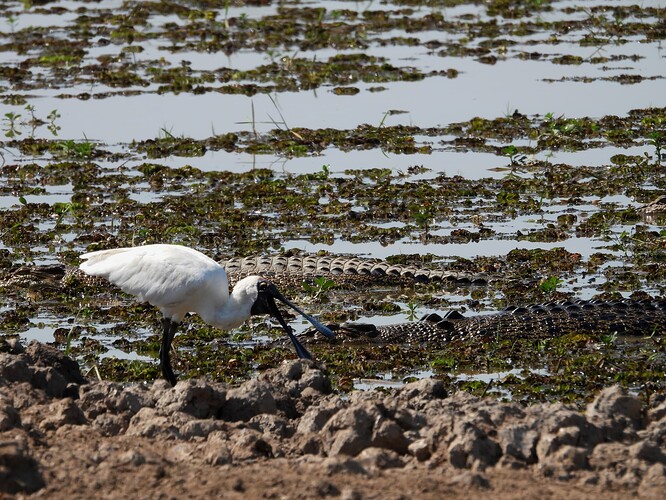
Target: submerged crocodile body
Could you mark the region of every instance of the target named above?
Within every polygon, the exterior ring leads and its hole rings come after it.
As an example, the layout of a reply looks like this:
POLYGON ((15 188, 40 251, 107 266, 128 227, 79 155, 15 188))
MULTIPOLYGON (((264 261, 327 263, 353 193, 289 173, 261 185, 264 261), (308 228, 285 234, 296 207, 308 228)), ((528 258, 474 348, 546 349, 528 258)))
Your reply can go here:
MULTIPOLYGON (((426 344, 434 347, 458 340, 515 339, 544 339, 569 334, 617 334, 640 336, 661 335, 666 333, 666 300, 661 299, 643 300, 626 300, 612 301, 589 301, 579 300, 508 308, 498 313, 466 317, 456 311, 452 311, 443 316, 436 314, 425 315, 420 321, 377 326, 363 323, 349 323, 338 325, 329 325, 336 333, 340 342, 383 344, 426 344)), ((319 340, 310 331, 300 337, 312 341, 319 340)))
MULTIPOLYGON (((406 265, 392 264, 384 260, 346 256, 326 255, 279 255, 277 256, 254 256, 228 259, 219 261, 228 274, 231 285, 243 277, 251 275, 261 275, 273 281, 276 285, 293 284, 299 285, 305 280, 311 280, 317 277, 327 277, 333 280, 336 285, 353 284, 387 284, 444 282, 461 286, 485 286, 494 279, 484 273, 477 274, 406 265)), ((61 264, 53 264, 44 266, 22 265, 4 272, 0 276, 0 285, 5 287, 13 286, 22 287, 33 285, 53 286, 67 276, 73 276, 81 280, 102 283, 76 270, 61 264)))
MULTIPOLYGON (((473 338, 547 338, 569 333, 600 334, 649 335, 666 333, 666 299, 635 300, 627 299, 615 301, 590 301, 578 300, 508 308, 498 313, 466 317, 454 310, 442 316, 430 313, 419 321, 377 326, 370 324, 349 323, 329 326, 338 332, 339 342, 373 343, 377 344, 420 343, 436 344, 473 338)), ((450 280, 460 284, 481 284, 488 281, 486 276, 475 276, 391 264, 382 260, 344 257, 307 255, 303 256, 251 257, 221 261, 233 282, 249 274, 261 274, 279 284, 283 282, 298 283, 315 276, 335 276, 345 278, 384 279, 388 282, 404 279, 423 281, 450 280)), ((61 289, 68 275, 77 279, 107 284, 104 280, 90 277, 60 264, 42 266, 24 265, 12 269, 0 278, 0 287, 6 293, 21 294, 20 288, 32 287, 61 289)), ((304 342, 317 341, 316 337, 307 333, 302 335, 304 342)))
POLYGON ((486 285, 492 278, 484 273, 468 273, 406 265, 392 264, 384 260, 377 259, 330 255, 279 255, 277 256, 255 256, 219 261, 231 278, 253 275, 260 275, 270 278, 276 278, 277 283, 282 278, 291 276, 306 277, 329 276, 342 281, 391 282, 401 281, 434 282, 449 282, 460 285, 486 285))

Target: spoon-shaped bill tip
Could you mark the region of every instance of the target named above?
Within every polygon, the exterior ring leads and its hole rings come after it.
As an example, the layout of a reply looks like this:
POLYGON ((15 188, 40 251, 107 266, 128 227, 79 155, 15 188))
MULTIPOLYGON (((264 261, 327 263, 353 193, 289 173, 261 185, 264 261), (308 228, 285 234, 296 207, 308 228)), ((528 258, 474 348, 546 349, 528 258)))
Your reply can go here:
POLYGON ((336 335, 331 329, 324 325, 313 317, 303 311, 297 306, 283 296, 276 289, 272 292, 274 296, 285 304, 293 309, 297 312, 307 320, 322 334, 328 338, 334 339, 336 335))

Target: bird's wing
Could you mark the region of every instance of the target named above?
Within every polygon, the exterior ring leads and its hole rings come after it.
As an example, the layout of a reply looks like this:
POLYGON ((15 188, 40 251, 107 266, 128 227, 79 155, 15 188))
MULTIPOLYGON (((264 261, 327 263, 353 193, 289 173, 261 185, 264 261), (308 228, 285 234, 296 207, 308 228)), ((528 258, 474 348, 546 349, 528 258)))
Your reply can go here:
POLYGON ((222 267, 203 254, 188 248, 175 245, 147 245, 145 246, 105 250, 84 254, 80 257, 85 260, 80 266, 81 270, 90 275, 103 277, 120 287, 124 291, 133 295, 158 307, 171 309, 189 305, 193 297, 199 294, 203 288, 214 294, 218 293, 223 297, 228 296, 228 280, 222 267))

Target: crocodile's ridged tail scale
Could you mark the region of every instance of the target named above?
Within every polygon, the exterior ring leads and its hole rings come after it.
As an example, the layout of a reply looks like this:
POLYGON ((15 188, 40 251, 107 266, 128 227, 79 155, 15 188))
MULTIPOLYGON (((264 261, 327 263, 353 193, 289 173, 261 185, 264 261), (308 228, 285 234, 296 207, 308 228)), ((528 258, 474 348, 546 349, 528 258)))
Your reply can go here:
POLYGON ((426 283, 443 281, 463 285, 486 285, 490 278, 484 273, 475 274, 424 268, 413 266, 393 265, 383 260, 340 256, 294 255, 296 256, 273 256, 234 258, 219 262, 232 278, 256 274, 268 277, 278 275, 289 275, 305 277, 320 276, 326 276, 337 277, 343 280, 352 280, 356 277, 366 278, 366 281, 374 279, 381 283, 386 278, 395 278, 426 283))

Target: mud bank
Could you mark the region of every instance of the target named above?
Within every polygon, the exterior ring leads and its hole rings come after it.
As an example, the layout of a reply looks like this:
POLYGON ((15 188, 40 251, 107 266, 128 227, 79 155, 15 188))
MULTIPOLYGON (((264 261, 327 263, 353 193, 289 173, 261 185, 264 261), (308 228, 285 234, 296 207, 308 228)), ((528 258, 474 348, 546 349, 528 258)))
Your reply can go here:
POLYGON ((167 498, 223 494, 229 497, 290 497, 395 498, 417 494, 423 498, 463 495, 476 487, 482 495, 508 497, 521 493, 524 498, 570 496, 581 497, 605 491, 621 496, 632 494, 657 498, 666 486, 666 394, 652 394, 649 404, 615 386, 603 389, 582 413, 561 403, 524 406, 462 393, 447 394, 440 382, 427 378, 394 391, 354 392, 347 396, 333 393, 326 371, 307 361, 290 361, 236 387, 196 378, 180 382, 173 389, 162 379, 150 384, 125 384, 85 380, 75 362, 47 344, 3 342, 0 354, 0 493, 21 496, 119 497, 128 495, 167 498))

